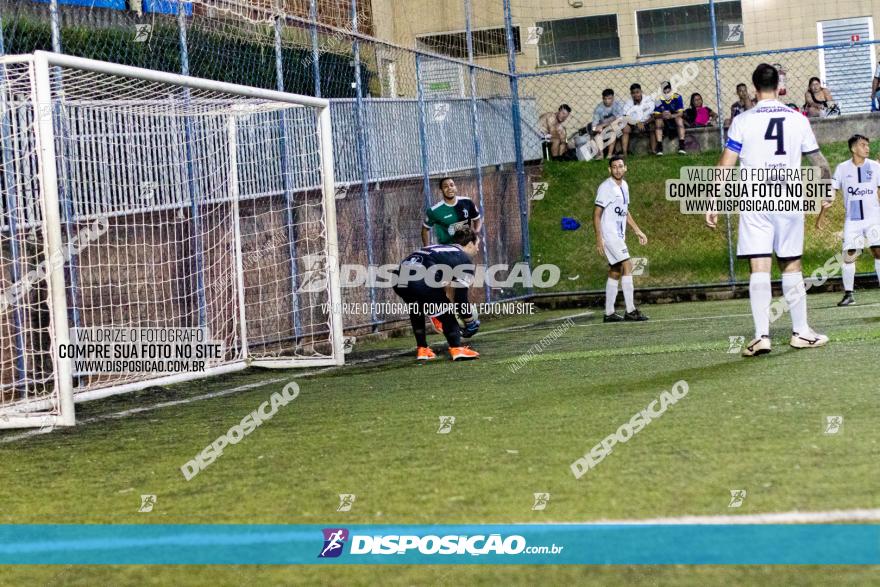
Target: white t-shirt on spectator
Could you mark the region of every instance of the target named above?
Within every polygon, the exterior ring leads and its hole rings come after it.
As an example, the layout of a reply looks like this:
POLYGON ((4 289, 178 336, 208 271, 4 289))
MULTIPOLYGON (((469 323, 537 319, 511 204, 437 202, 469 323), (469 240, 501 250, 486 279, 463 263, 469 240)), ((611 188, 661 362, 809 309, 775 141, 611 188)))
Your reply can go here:
POLYGON ((641 102, 636 105, 631 97, 624 105, 624 115, 628 117, 629 122, 647 122, 652 118, 652 114, 654 109, 654 105, 652 101, 648 100, 643 97, 641 102))

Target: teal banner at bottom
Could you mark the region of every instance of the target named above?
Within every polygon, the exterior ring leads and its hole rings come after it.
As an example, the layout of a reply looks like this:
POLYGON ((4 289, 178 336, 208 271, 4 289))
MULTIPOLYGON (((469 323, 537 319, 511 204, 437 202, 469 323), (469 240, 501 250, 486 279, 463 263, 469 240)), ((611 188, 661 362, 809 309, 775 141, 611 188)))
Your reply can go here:
POLYGON ((787 565, 796 564, 880 565, 880 525, 847 524, 775 525, 601 525, 576 524, 540 525, 327 525, 0 525, 0 564, 125 565, 171 565, 430 564, 701 565, 787 565))

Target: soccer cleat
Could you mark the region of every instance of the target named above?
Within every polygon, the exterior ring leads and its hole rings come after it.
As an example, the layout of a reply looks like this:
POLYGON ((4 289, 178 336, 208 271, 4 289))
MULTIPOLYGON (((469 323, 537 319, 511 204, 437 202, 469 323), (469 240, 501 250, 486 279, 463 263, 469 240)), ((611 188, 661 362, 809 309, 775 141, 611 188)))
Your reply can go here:
POLYGON ((827 336, 810 331, 802 334, 798 333, 793 333, 790 342, 791 347, 799 349, 816 348, 824 346, 828 344, 829 340, 827 336))
POLYGON ((625 319, 620 315, 616 313, 604 316, 603 321, 605 323, 621 322, 625 319))
POLYGON ((769 336, 762 336, 751 341, 742 351, 742 357, 753 357, 771 353, 771 341, 769 336))
POLYGON ((650 319, 639 311, 641 310, 636 309, 632 312, 628 312, 624 317, 624 321, 647 321, 650 319))
POLYGON ((852 292, 846 292, 843 298, 836 306, 842 307, 851 305, 855 304, 855 301, 852 292))
POLYGON ((480 354, 469 347, 450 347, 449 350, 453 361, 470 360, 478 359, 480 356, 480 354))
POLYGON ((441 322, 438 317, 431 317, 430 319, 434 329, 437 334, 443 334, 443 326, 441 322))
POLYGON ((417 350, 417 361, 429 361, 433 360, 437 358, 436 354, 430 348, 426 347, 419 347, 417 350))

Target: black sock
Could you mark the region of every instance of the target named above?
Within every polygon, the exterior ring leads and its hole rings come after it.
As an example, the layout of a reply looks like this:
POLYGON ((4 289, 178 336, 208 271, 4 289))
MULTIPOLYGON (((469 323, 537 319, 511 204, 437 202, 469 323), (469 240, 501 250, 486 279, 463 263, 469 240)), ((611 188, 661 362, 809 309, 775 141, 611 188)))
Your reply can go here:
POLYGON ((424 314, 410 314, 411 325, 419 348, 428 346, 427 340, 424 314))
POLYGON ((444 334, 451 349, 462 346, 460 326, 454 316, 450 311, 439 316, 438 317, 443 326, 444 334))

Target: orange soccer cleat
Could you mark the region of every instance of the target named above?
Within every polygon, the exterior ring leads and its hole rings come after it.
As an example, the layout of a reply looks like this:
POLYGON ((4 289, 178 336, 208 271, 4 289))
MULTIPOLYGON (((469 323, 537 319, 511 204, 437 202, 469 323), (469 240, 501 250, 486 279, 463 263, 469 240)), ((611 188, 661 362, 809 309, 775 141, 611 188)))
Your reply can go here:
POLYGON ((419 347, 417 350, 417 361, 428 361, 433 360, 437 358, 435 353, 431 349, 427 347, 419 347))
POLYGON ((480 358, 480 354, 469 347, 451 347, 449 350, 453 361, 468 360, 472 360, 480 358))

